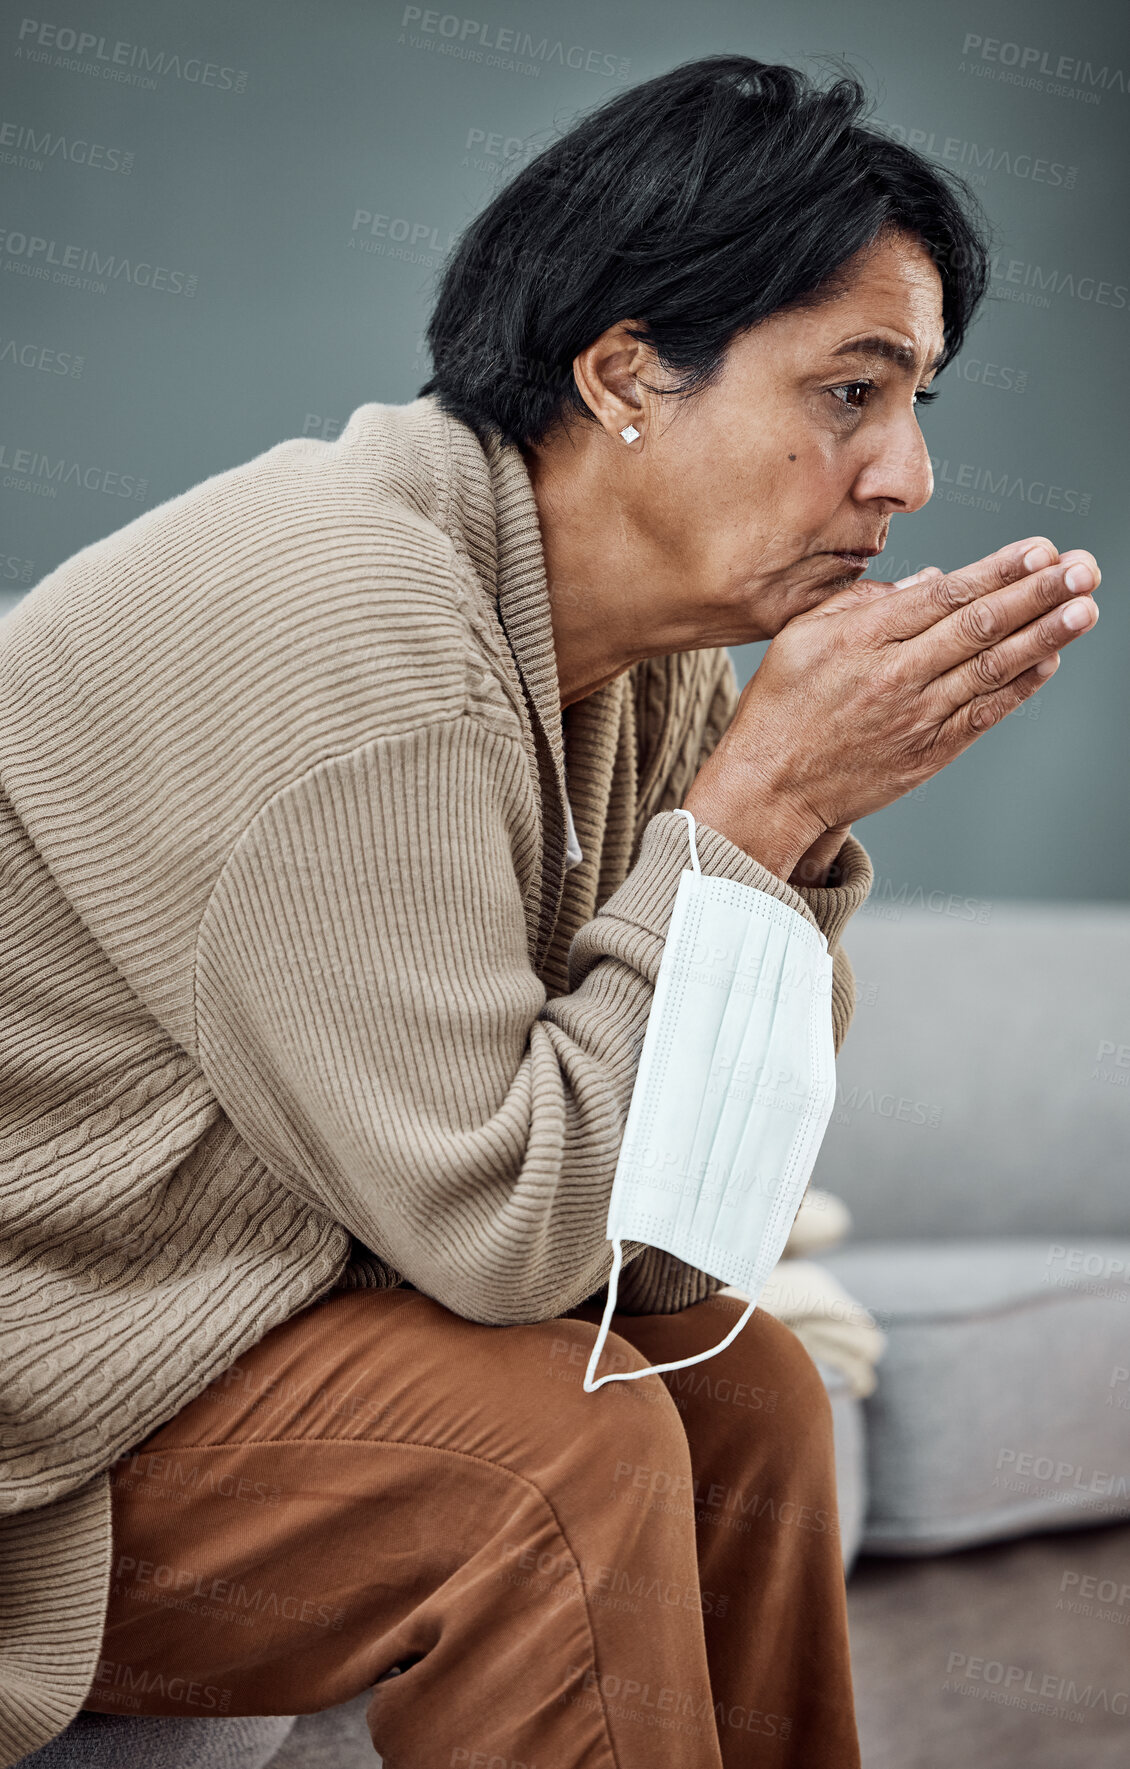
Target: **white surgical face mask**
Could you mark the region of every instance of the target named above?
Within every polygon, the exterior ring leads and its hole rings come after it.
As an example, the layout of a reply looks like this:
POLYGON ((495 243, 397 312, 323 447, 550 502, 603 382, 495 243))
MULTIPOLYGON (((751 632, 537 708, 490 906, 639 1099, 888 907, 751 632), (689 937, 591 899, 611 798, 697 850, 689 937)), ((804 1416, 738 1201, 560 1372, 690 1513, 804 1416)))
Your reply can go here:
POLYGON ((766 892, 730 879, 701 874, 692 813, 682 810, 688 821, 693 869, 682 873, 655 988, 611 1194, 606 1232, 615 1249, 605 1310, 583 1382, 584 1389, 700 1362, 727 1347, 745 1323, 788 1238, 834 1105, 836 1083, 831 1011, 832 961, 824 935, 797 911, 766 892), (624 1238, 645 1241, 744 1291, 750 1299, 742 1316, 718 1346, 676 1362, 593 1377, 615 1307, 624 1238))

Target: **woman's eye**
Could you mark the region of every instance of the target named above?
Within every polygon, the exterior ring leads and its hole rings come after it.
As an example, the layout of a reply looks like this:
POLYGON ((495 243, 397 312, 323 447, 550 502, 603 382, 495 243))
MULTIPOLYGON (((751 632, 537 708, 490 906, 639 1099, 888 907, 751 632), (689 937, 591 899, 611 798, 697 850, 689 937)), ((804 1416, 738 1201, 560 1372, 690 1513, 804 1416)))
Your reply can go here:
POLYGON ((828 390, 842 403, 852 409, 862 409, 874 387, 874 383, 866 380, 842 385, 828 390))

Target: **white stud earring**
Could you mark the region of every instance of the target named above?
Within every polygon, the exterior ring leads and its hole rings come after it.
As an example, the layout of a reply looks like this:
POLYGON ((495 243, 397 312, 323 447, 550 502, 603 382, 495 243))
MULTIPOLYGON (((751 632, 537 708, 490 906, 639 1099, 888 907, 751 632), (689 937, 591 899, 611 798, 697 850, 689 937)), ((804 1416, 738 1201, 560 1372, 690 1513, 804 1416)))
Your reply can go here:
POLYGON ((630 423, 619 432, 627 444, 629 444, 636 440, 640 433, 635 426, 630 423))

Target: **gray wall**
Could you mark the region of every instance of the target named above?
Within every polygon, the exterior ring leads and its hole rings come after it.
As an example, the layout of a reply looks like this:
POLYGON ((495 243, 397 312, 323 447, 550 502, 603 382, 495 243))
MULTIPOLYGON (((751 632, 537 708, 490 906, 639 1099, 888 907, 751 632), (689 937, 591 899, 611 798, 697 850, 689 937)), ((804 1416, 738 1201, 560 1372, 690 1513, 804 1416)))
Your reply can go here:
MULTIPOLYGON (((702 54, 735 51, 801 64, 844 55, 877 95, 882 123, 970 174, 998 230, 993 299, 923 425, 936 465, 936 497, 921 515, 896 521, 877 575, 896 576, 925 562, 953 567, 1033 531, 1095 552, 1104 568, 1101 621, 1037 698, 917 793, 858 827, 876 862, 879 897, 1125 899, 1130 868, 1130 820, 1126 811, 1127 671, 1125 430, 1130 413, 1130 251, 1127 234, 1130 15, 1123 0, 1014 0, 961 7, 794 0, 788 8, 723 0, 643 8, 615 0, 492 0, 447 13, 370 0, 88 3, 74 10, 11 8, 0 31, 0 154, 8 192, 1 232, 0 609, 11 605, 61 559, 192 484, 300 432, 332 437, 360 402, 411 400, 429 369, 420 338, 444 252, 512 165, 610 92, 702 54)), ((735 653, 743 681, 754 670, 761 647, 735 653)))

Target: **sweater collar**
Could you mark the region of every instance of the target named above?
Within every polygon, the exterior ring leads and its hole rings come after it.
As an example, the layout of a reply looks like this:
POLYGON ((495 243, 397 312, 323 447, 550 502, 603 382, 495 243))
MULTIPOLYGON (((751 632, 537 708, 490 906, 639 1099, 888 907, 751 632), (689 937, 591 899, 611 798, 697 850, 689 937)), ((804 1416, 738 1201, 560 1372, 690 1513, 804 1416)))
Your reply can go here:
POLYGON ((529 473, 520 450, 492 432, 484 446, 496 516, 497 560, 495 592, 499 613, 548 743, 562 796, 562 816, 564 811, 565 786, 562 711, 543 545, 536 502, 529 473))
POLYGON ((450 535, 465 549, 488 596, 494 603, 521 678, 530 713, 542 803, 543 907, 538 943, 539 960, 547 949, 560 907, 564 883, 567 844, 564 736, 550 603, 538 512, 531 480, 521 450, 491 430, 482 442, 468 425, 441 410, 434 396, 426 395, 416 402, 428 419, 443 429, 450 495, 439 517, 450 535))

